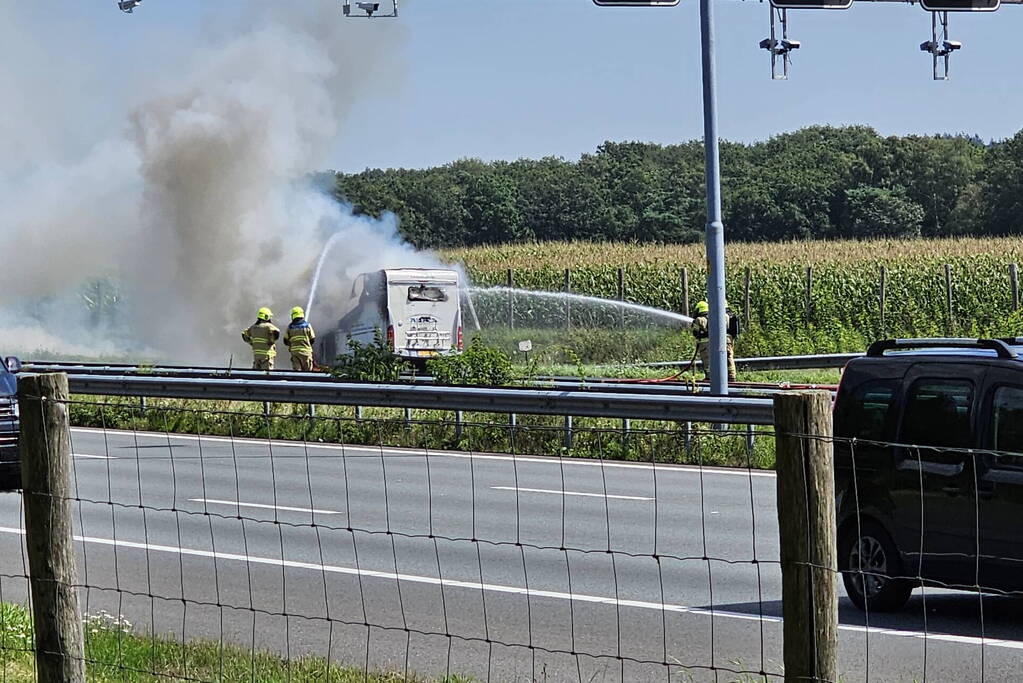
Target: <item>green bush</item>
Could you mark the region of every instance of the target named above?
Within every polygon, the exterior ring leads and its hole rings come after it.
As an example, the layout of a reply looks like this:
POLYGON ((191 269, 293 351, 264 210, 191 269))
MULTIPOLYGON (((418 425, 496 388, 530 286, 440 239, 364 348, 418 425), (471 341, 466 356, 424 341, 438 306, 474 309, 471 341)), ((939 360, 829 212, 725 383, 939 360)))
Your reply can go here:
POLYGON ((515 379, 511 359, 504 351, 487 345, 478 335, 463 353, 455 355, 441 356, 427 362, 427 371, 441 384, 500 386, 510 384, 515 379))
POLYGON ((330 372, 331 375, 338 378, 376 382, 395 382, 400 379, 401 373, 411 369, 410 365, 404 360, 396 355, 386 342, 379 329, 374 332, 374 340, 366 345, 350 338, 347 343, 351 354, 339 356, 330 372))

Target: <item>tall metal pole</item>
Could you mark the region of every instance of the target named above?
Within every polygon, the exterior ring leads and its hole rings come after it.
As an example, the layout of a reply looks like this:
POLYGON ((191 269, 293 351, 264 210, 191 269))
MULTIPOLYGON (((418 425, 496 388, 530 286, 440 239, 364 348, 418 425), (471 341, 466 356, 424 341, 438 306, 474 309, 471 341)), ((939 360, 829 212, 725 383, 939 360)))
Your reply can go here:
POLYGON ((717 128, 716 83, 714 57, 714 30, 712 0, 700 0, 703 83, 704 129, 707 205, 706 246, 708 265, 708 276, 707 289, 708 294, 710 333, 709 339, 711 391, 715 394, 724 395, 728 393, 726 335, 724 233, 721 205, 719 145, 717 128))

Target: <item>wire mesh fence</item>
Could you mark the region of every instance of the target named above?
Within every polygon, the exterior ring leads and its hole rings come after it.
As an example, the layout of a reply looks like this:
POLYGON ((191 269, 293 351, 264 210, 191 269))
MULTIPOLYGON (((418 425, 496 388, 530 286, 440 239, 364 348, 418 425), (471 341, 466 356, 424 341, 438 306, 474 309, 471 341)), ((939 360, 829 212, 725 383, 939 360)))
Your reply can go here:
MULTIPOLYGON (((245 407, 227 403, 150 401, 146 405, 96 398, 55 398, 79 426, 69 430, 69 489, 55 500, 70 507, 78 569, 74 586, 85 624, 83 658, 90 675, 107 680, 253 680, 740 681, 785 678, 790 607, 800 602, 828 619, 828 600, 815 583, 783 594, 783 546, 811 530, 832 545, 830 562, 795 557, 794 565, 846 580, 837 605, 838 676, 818 680, 1006 680, 1020 661, 1009 588, 992 591, 985 557, 1010 558, 986 546, 984 470, 974 466, 976 486, 962 493, 974 516, 925 497, 900 501, 917 521, 917 546, 903 545, 895 526, 883 527, 901 553, 879 567, 864 529, 884 548, 882 508, 867 492, 887 477, 869 463, 902 446, 842 438, 791 426, 779 434, 796 444, 795 471, 782 501, 773 469, 775 431, 670 422, 574 419, 568 446, 565 419, 432 411, 309 410, 306 406, 245 407), (810 525, 815 505, 806 463, 815 444, 834 451, 837 523, 826 530, 810 525), (972 579, 960 582, 933 577, 931 539, 946 538, 955 520, 973 522, 973 546, 950 553, 973 568, 972 579), (902 612, 882 612, 872 596, 861 612, 848 597, 856 588, 893 580, 917 589, 902 612), (779 531, 780 509, 797 521, 779 531)), ((30 572, 21 503, 17 496, 1 496, 8 523, 0 529, 0 654, 3 680, 32 680, 37 674, 28 605, 30 572)), ((927 493, 928 453, 950 450, 915 446, 916 469, 900 469, 927 493)), ((1000 543, 1012 544, 1011 508, 991 512, 1005 523, 1000 543)), ((22 415, 38 409, 40 398, 22 398, 22 415)))
MULTIPOLYGON (((1023 478, 1017 474, 1023 453, 981 449, 840 438, 834 439, 837 512, 837 557, 847 599, 841 612, 842 628, 856 634, 849 645, 858 644, 867 674, 880 681, 896 656, 917 680, 1015 680, 1023 657, 1023 637, 1018 618, 1018 599, 1023 593, 1023 541, 1016 524, 1023 505, 1023 478), (915 641, 912 646, 893 647, 895 639, 915 641)), ((929 442, 940 441, 948 426, 933 422, 929 442)), ((969 430, 961 432, 955 440, 970 440, 969 430)))
MULTIPOLYGON (((500 445, 505 453, 472 449, 449 451, 386 445, 393 421, 410 430, 426 427, 415 415, 371 416, 276 413, 260 414, 182 405, 134 405, 132 419, 147 429, 124 428, 124 406, 74 398, 66 405, 72 415, 92 411, 106 426, 72 429, 72 505, 79 564, 79 599, 86 615, 111 615, 86 638, 85 656, 90 670, 139 672, 200 680, 238 677, 263 681, 274 658, 294 678, 341 672, 428 679, 461 676, 476 680, 649 680, 733 678, 781 672, 757 605, 778 586, 772 497, 774 479, 754 467, 746 429, 724 432, 673 424, 573 423, 575 445, 594 457, 533 457, 536 444, 564 443, 564 420, 510 422, 507 416, 464 416, 462 424, 435 424, 432 429, 463 429, 464 440, 500 445), (213 436, 152 429, 157 423, 180 424, 184 414, 199 424, 215 412, 232 433, 261 420, 266 434, 329 419, 336 434, 379 435, 353 444, 229 435, 213 436), (746 468, 720 472, 699 463, 724 447, 747 456, 746 468), (738 605, 740 618, 723 617, 722 604, 738 605), (632 462, 612 459, 628 451, 632 462)), ((26 569, 18 551, 7 557, 6 601, 24 601, 26 569)), ((21 538, 16 529, 0 540, 16 551, 21 538)))

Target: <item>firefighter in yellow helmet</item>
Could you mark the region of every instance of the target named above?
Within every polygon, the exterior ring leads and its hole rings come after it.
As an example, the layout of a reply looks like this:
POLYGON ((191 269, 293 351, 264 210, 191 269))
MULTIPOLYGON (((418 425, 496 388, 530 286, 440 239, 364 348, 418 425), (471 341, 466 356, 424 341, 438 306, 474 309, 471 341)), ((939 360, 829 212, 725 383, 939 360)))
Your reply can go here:
POLYGON ((241 333, 244 341, 251 346, 253 355, 253 370, 273 370, 276 353, 276 343, 280 336, 280 330, 272 322, 272 311, 268 308, 264 307, 259 309, 256 322, 241 333))
MULTIPOLYGON (((700 301, 695 304, 693 321, 691 325, 691 330, 696 342, 696 348, 702 363, 705 380, 709 378, 710 365, 709 360, 709 344, 710 330, 708 314, 710 309, 707 301, 700 301)), ((726 333, 726 340, 728 371, 728 382, 734 382, 736 378, 736 368, 734 360, 734 341, 731 322, 732 315, 726 308, 726 328, 730 332, 726 333)))
POLYGON ((305 317, 305 313, 301 307, 294 307, 291 312, 292 321, 285 332, 284 339, 284 345, 290 349, 292 369, 296 371, 303 371, 308 372, 313 370, 313 345, 315 341, 315 331, 305 317))

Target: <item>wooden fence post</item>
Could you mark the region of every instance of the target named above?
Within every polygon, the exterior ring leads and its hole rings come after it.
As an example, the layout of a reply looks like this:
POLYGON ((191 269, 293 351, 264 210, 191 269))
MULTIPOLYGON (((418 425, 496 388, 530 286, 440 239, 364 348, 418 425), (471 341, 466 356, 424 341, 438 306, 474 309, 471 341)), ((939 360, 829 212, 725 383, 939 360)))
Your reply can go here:
POLYGON ((85 683, 83 627, 76 590, 78 582, 72 530, 70 475, 71 451, 67 401, 69 397, 67 375, 62 373, 19 376, 18 397, 21 416, 20 429, 20 444, 26 548, 28 557, 35 636, 37 680, 43 683, 85 683))
POLYGON ((838 627, 836 523, 830 393, 822 391, 802 391, 777 394, 774 399, 776 443, 777 495, 782 585, 783 636, 785 681, 838 681, 838 627))
POLYGON ((748 329, 750 324, 751 315, 750 314, 750 298, 751 276, 751 268, 747 266, 744 273, 744 293, 743 304, 744 328, 748 329))
POLYGON ((886 297, 887 275, 887 268, 883 264, 880 268, 879 299, 880 327, 880 334, 883 339, 886 335, 886 297))
POLYGON ((953 301, 952 278, 952 272, 950 263, 944 265, 945 276, 948 325, 949 334, 954 336, 956 329, 955 321, 953 317, 953 301))
MULTIPOLYGON (((512 291, 508 291, 507 323, 510 330, 514 329, 514 295, 512 291)), ((506 275, 506 285, 509 290, 514 289, 514 272, 512 268, 508 268, 506 275)))
MULTIPOLYGON (((571 316, 571 299, 566 297, 565 307, 566 325, 566 329, 571 330, 572 325, 571 316)), ((571 293, 572 286, 571 275, 571 269, 566 268, 564 274, 564 286, 563 288, 565 293, 571 293)))
POLYGON ((1012 309, 1014 313, 1019 310, 1020 299, 1019 286, 1019 281, 1018 264, 1014 263, 1009 266, 1010 281, 1012 301, 1012 309))
POLYGON ((813 277, 813 267, 809 265, 806 269, 805 302, 805 313, 807 324, 811 321, 813 312, 812 299, 813 277))
MULTIPOLYGON (((619 302, 624 302, 625 298, 625 291, 624 268, 620 267, 617 270, 617 297, 619 302)), ((625 325, 625 307, 619 307, 619 328, 622 329, 625 325)))
POLYGON ((682 314, 686 316, 690 316, 689 295, 689 276, 687 268, 682 268, 681 273, 682 314))

